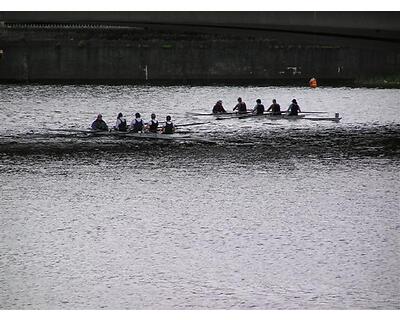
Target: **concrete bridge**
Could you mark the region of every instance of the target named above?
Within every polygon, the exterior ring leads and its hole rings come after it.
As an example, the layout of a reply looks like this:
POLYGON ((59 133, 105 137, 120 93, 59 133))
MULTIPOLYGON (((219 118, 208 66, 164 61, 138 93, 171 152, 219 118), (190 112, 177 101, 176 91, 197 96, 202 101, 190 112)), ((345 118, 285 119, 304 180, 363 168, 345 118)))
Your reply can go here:
POLYGON ((79 24, 89 23, 133 25, 141 24, 195 27, 209 27, 219 29, 241 29, 250 31, 266 31, 270 30, 302 33, 332 35, 358 38, 362 37, 371 39, 375 38, 391 40, 400 40, 400 12, 250 12, 197 12, 192 12, 0 12, 0 20, 9 23, 75 23, 79 24))

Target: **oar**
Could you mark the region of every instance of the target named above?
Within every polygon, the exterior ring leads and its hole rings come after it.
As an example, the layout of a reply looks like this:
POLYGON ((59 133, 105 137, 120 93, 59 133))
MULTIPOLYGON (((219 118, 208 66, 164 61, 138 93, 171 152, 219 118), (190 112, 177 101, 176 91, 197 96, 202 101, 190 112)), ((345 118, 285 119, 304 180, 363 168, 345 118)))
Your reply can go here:
POLYGON ((240 119, 252 117, 252 115, 250 114, 234 114, 234 115, 223 117, 225 116, 219 117, 214 118, 217 120, 237 119, 240 119))
MULTIPOLYGON (((326 113, 326 114, 330 112, 318 111, 303 111, 298 113, 313 114, 319 114, 326 113)), ((288 112, 287 110, 283 110, 282 109, 281 114, 287 114, 288 112)), ((271 112, 264 112, 264 114, 274 114, 271 112)))
POLYGON ((326 113, 326 114, 329 112, 315 111, 303 111, 298 113, 302 113, 313 114, 315 113, 316 114, 326 113))
POLYGON ((207 124, 211 122, 200 122, 198 123, 191 123, 183 124, 175 125, 176 128, 181 127, 194 126, 198 125, 207 124))
POLYGON ((88 133, 105 132, 109 132, 107 131, 96 130, 88 129, 83 130, 81 129, 68 129, 56 128, 54 129, 48 129, 49 131, 60 132, 65 132, 82 133, 88 133))

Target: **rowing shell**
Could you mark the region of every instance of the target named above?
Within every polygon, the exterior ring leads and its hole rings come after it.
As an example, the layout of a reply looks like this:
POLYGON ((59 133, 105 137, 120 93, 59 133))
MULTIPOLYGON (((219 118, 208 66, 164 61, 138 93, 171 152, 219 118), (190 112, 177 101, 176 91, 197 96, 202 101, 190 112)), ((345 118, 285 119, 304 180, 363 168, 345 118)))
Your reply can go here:
POLYGON ((274 115, 270 113, 265 113, 263 114, 237 114, 228 116, 218 117, 217 116, 216 120, 235 119, 235 118, 239 119, 243 119, 255 117, 262 118, 267 118, 271 120, 277 120, 281 119, 292 120, 296 120, 301 119, 315 121, 329 121, 338 122, 342 119, 337 112, 334 117, 308 117, 304 114, 299 115, 295 116, 291 116, 286 114, 276 115, 274 115))

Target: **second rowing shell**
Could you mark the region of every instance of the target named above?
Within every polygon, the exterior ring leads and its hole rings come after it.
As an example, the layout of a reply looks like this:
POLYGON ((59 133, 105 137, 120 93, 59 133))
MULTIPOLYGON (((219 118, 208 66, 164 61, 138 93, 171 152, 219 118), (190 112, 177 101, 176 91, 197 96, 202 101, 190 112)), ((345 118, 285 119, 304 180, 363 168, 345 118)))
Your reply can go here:
POLYGON ((254 117, 259 118, 267 118, 271 120, 278 120, 282 119, 291 120, 297 120, 301 119, 315 121, 331 121, 338 122, 342 119, 337 113, 337 116, 333 117, 307 117, 303 114, 304 115, 291 116, 284 114, 280 115, 264 114, 266 113, 262 114, 239 114, 227 116, 221 116, 216 118, 216 120, 235 119, 245 119, 254 117))

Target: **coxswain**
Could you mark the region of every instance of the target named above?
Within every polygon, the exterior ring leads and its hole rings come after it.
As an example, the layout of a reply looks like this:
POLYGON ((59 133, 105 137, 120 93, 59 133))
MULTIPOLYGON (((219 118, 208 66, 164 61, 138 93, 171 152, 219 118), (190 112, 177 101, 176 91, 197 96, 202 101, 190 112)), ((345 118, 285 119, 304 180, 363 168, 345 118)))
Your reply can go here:
POLYGON ((165 134, 173 134, 175 132, 175 128, 171 120, 171 117, 169 115, 166 117, 166 121, 164 126, 162 130, 162 133, 165 134))
POLYGON ((265 109, 264 105, 262 103, 261 105, 261 100, 259 99, 256 100, 256 105, 253 110, 253 113, 257 114, 255 115, 260 115, 264 113, 265 109))
POLYGON ((241 97, 240 97, 237 99, 238 103, 233 109, 233 111, 238 110, 236 111, 240 114, 248 113, 247 112, 246 104, 243 102, 241 97))
POLYGON ((218 100, 214 106, 212 111, 214 114, 221 113, 226 113, 226 111, 222 105, 222 100, 218 100))
POLYGON ((117 131, 126 132, 127 130, 127 122, 125 118, 124 118, 122 113, 119 113, 117 117, 116 124, 115 123, 114 129, 117 131))
POLYGON ((94 130, 104 131, 108 131, 108 127, 104 120, 102 120, 102 115, 100 114, 98 114, 97 119, 92 123, 91 128, 94 130))
POLYGON ((267 112, 271 112, 272 115, 281 115, 280 105, 276 102, 276 99, 274 99, 273 98, 272 103, 268 109, 267 108, 267 112))
POLYGON ((151 116, 151 120, 148 122, 146 127, 149 132, 153 133, 157 133, 159 123, 154 112, 153 114, 152 112, 151 116))
POLYGON ((297 116, 299 112, 301 112, 299 105, 297 103, 296 99, 294 99, 293 98, 292 103, 289 107, 287 111, 288 116, 297 116))
POLYGON ((135 119, 133 119, 130 125, 130 131, 134 133, 143 132, 144 127, 144 123, 142 119, 141 118, 140 113, 136 113, 135 115, 135 119))

